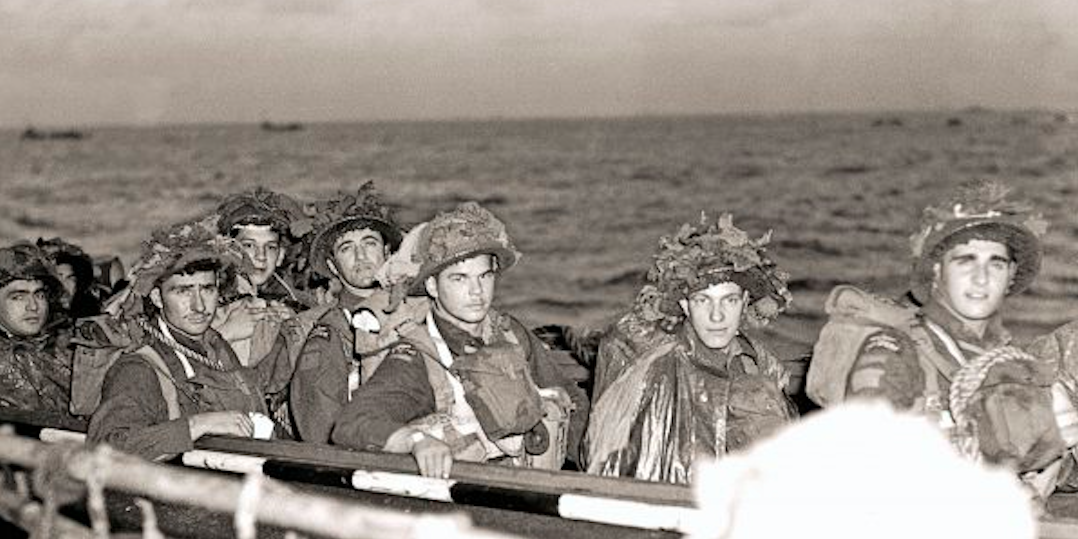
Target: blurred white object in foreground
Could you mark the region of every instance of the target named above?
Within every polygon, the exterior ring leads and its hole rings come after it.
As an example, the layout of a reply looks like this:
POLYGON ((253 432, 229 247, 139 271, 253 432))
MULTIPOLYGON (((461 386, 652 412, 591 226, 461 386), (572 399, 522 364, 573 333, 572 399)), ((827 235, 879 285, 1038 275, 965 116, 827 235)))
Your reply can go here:
POLYGON ((988 468, 960 458, 939 432, 921 417, 896 413, 884 404, 851 403, 813 414, 744 453, 700 465, 695 483, 700 509, 691 537, 740 539, 790 537, 930 539, 934 538, 1023 539, 1036 537, 1036 522, 1027 497, 1018 480, 1005 470, 988 468))

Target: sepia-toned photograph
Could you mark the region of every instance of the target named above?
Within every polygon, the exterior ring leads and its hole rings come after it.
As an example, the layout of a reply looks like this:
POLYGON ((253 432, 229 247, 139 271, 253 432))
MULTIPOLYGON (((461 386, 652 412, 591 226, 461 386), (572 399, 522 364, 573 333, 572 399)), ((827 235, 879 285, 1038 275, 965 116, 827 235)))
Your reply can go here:
POLYGON ((0 0, 0 536, 7 538, 634 538, 749 539, 769 537, 1046 539, 1078 537, 1078 3, 1073 0, 219 0, 0 0))

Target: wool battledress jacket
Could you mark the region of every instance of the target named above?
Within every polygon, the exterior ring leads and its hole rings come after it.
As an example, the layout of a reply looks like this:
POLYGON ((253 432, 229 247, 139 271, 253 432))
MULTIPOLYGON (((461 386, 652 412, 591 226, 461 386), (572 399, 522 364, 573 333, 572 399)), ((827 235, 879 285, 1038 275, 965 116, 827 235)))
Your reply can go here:
POLYGON ((71 372, 71 353, 68 346, 70 331, 65 328, 53 326, 52 330, 47 328, 37 335, 28 337, 15 336, 0 328, 0 407, 12 408, 29 411, 45 412, 61 416, 69 415, 71 372))
POLYGON ((344 291, 339 297, 337 306, 327 310, 314 325, 298 357, 289 389, 289 401, 296 432, 300 441, 328 443, 333 425, 342 407, 349 401, 360 384, 370 378, 385 357, 387 346, 399 340, 401 332, 418 326, 427 312, 426 299, 408 299, 392 313, 384 312, 389 303, 389 293, 378 289, 370 297, 361 298, 344 291), (355 313, 360 309, 368 309, 381 326, 376 333, 353 328, 346 313, 355 313))
MULTIPOLYGON (((851 370, 847 384, 847 396, 852 397, 880 398, 889 402, 898 409, 940 414, 938 421, 945 431, 955 425, 950 409, 951 383, 962 366, 989 351, 1011 343, 1012 337, 1002 325, 1000 314, 990 320, 983 336, 977 336, 943 306, 932 301, 920 310, 919 320, 930 340, 936 360, 926 360, 909 334, 893 328, 882 328, 865 339, 851 370), (935 404, 925 401, 933 389, 939 395, 935 404)), ((1003 379, 991 375, 982 387, 983 397, 977 401, 992 407, 976 414, 980 452, 992 462, 1013 462, 1019 470, 1039 469, 1062 453, 1066 448, 1047 383, 1047 365, 1040 362, 1016 367, 1026 369, 1016 375, 1009 375, 1004 368, 999 368, 1003 379)))
MULTIPOLYGON (((230 344, 241 364, 247 366, 255 366, 272 351, 279 334, 280 323, 267 320, 256 322, 252 336, 231 340, 230 344)), ((314 297, 309 294, 298 290, 275 272, 271 278, 258 292, 258 298, 267 302, 280 304, 289 308, 292 316, 315 305, 314 297)), ((249 295, 235 295, 224 300, 216 313, 213 326, 216 330, 230 316, 231 312, 246 305, 254 297, 249 295)))
POLYGON ((198 342, 172 330, 172 337, 185 346, 221 363, 223 370, 217 370, 197 361, 188 360, 194 376, 188 375, 176 352, 166 344, 148 335, 145 341, 164 361, 175 384, 181 417, 169 419, 168 406, 157 374, 152 366, 137 354, 127 354, 119 358, 106 374, 101 391, 101 403, 93 415, 88 430, 88 441, 95 443, 107 443, 118 449, 149 459, 167 458, 194 448, 187 417, 204 412, 230 411, 266 413, 266 407, 257 377, 251 370, 241 366, 227 342, 216 331, 209 329, 198 342))
MULTIPOLYGON (((413 347, 404 346, 392 349, 372 377, 359 388, 352 400, 341 411, 332 435, 334 443, 367 450, 381 450, 391 434, 412 421, 436 413, 436 399, 427 374, 427 363, 413 347)), ((570 461, 579 462, 578 453, 588 415, 589 404, 584 391, 563 375, 543 344, 515 318, 510 317, 511 330, 522 347, 534 382, 539 387, 560 387, 566 390, 575 408, 570 417, 567 454, 570 461)), ((465 353, 466 349, 481 349, 485 343, 435 314, 431 316, 450 351, 455 357, 465 353)), ((416 331, 426 332, 425 326, 420 326, 416 331)))

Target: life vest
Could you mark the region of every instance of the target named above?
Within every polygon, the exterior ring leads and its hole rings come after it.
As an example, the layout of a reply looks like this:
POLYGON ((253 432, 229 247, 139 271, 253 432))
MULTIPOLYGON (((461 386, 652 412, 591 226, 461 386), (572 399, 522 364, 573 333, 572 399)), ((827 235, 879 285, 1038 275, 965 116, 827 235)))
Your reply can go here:
POLYGON ((522 459, 525 455, 524 434, 541 422, 544 416, 542 398, 532 378, 523 347, 505 318, 492 311, 488 317, 489 322, 487 345, 461 357, 454 357, 437 328, 432 313, 427 314, 425 327, 416 329, 404 340, 417 348, 425 363, 427 376, 435 398, 435 413, 413 422, 414 426, 448 443, 459 460, 484 461, 504 456, 522 459))
POLYGON ((892 328, 906 335, 914 345, 917 358, 925 379, 924 390, 914 403, 914 411, 924 413, 946 431, 950 431, 956 426, 948 408, 943 401, 943 382, 939 373, 946 370, 947 362, 936 349, 929 336, 927 327, 917 316, 917 307, 904 306, 849 285, 841 285, 834 288, 825 303, 825 311, 829 317, 815 344, 806 379, 806 392, 813 401, 825 408, 846 400, 847 383, 860 351, 868 338, 886 328, 892 328))
POLYGON ((109 315, 101 315, 81 320, 79 326, 79 335, 71 340, 75 350, 73 358, 70 409, 73 415, 91 416, 100 404, 103 381, 109 369, 122 356, 132 354, 144 360, 155 372, 167 407, 170 420, 179 418, 181 414, 177 391, 177 385, 164 361, 151 346, 143 346, 134 348, 126 328, 109 315))

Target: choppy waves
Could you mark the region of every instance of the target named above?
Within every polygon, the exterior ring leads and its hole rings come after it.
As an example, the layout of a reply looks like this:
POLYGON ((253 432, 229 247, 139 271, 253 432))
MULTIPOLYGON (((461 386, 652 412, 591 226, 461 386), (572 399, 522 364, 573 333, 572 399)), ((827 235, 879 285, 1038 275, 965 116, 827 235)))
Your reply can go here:
POLYGON ((975 178, 1003 178, 1040 207, 1051 223, 1043 272, 1034 288, 1011 303, 1008 319, 1023 339, 1078 316, 1078 126, 1068 116, 1041 112, 997 112, 979 110, 947 114, 765 116, 312 125, 296 133, 265 133, 255 125, 99 129, 84 141, 21 142, 15 131, 0 134, 0 241, 62 235, 98 254, 117 253, 130 263, 150 225, 184 218, 212 207, 221 195, 261 184, 303 197, 319 197, 373 178, 409 224, 466 200, 480 200, 508 221, 525 258, 502 281, 501 303, 533 324, 555 323, 600 326, 627 306, 642 283, 657 239, 703 211, 732 211, 738 224, 755 234, 774 230, 773 254, 790 273, 795 306, 767 332, 787 355, 804 352, 822 323, 822 301, 834 284, 852 282, 893 296, 904 292, 908 265, 906 240, 924 205, 937 200, 957 184, 975 178))

